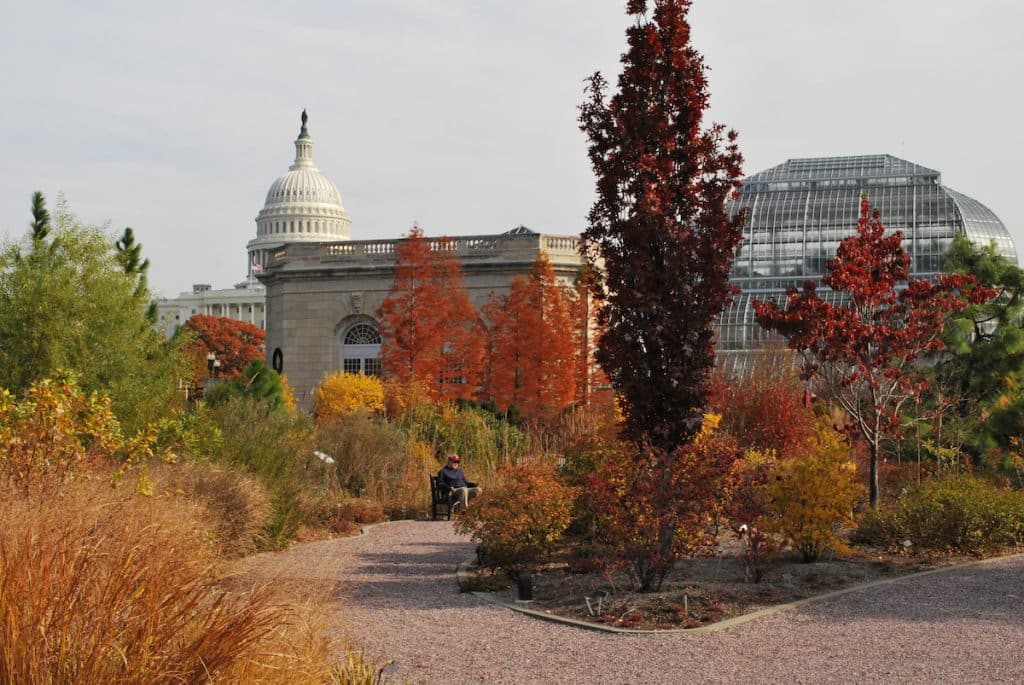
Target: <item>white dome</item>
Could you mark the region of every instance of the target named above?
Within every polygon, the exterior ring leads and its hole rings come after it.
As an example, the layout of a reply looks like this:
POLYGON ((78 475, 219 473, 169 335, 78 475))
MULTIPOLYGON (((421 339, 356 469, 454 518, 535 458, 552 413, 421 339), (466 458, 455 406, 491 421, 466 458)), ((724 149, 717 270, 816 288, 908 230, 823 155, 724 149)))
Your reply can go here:
POLYGON ((307 116, 303 110, 301 132, 295 141, 296 153, 295 160, 287 172, 276 179, 267 191, 264 207, 256 217, 257 237, 248 243, 249 264, 265 265, 270 251, 291 242, 332 242, 349 240, 351 220, 345 212, 336 186, 315 166, 312 156, 313 141, 306 128, 307 116))
POLYGON ((332 182, 314 167, 290 170, 274 181, 267 193, 264 210, 279 204, 327 205, 333 208, 342 209, 340 194, 332 182))

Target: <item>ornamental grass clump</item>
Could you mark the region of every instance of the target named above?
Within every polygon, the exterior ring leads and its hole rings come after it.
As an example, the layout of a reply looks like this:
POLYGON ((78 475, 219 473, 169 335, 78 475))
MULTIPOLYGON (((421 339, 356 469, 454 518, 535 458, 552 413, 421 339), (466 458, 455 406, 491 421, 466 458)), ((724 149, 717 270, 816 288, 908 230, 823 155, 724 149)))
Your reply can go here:
POLYGON ((333 469, 340 498, 363 498, 375 502, 387 512, 397 517, 409 517, 425 511, 429 502, 428 478, 437 468, 432 449, 409 435, 396 425, 376 416, 357 411, 329 423, 321 423, 317 428, 316 446, 334 461, 333 469))
POLYGON ((494 472, 503 464, 518 462, 524 458, 531 447, 530 436, 509 421, 483 408, 449 403, 419 404, 398 419, 397 424, 417 440, 431 447, 435 455, 441 456, 454 453, 470 459, 463 467, 471 467, 473 479, 486 484, 494 472))
POLYGON ((266 488, 254 477, 237 468, 221 465, 183 461, 179 463, 166 464, 144 471, 153 481, 152 493, 174 497, 181 497, 197 505, 210 525, 213 540, 220 555, 228 558, 244 556, 256 552, 261 546, 263 530, 270 521, 271 513, 270 499, 266 488))
POLYGON ((333 668, 328 642, 301 612, 278 601, 267 587, 224 588, 217 573, 215 550, 203 524, 203 511, 179 497, 146 497, 138 495, 130 482, 114 488, 106 479, 82 479, 44 497, 2 497, 5 522, 0 537, 0 683, 103 682, 247 682, 318 683, 328 681, 333 668))

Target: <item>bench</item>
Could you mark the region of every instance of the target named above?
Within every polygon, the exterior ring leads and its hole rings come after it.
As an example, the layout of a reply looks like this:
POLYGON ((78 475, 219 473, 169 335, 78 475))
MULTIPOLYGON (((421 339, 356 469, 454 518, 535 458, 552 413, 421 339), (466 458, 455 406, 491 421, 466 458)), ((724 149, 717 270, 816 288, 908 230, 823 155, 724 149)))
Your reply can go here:
POLYGON ((431 512, 432 520, 437 520, 440 508, 443 507, 447 520, 451 519, 451 513, 452 506, 449 497, 450 489, 438 483, 438 476, 431 474, 430 479, 431 503, 431 512))

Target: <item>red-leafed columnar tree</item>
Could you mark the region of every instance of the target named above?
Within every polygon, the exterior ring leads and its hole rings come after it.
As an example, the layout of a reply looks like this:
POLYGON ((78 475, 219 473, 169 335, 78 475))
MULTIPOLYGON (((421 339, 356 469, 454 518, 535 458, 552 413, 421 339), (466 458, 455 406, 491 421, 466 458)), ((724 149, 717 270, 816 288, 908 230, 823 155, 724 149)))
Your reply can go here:
POLYGON ((509 295, 493 299, 484 309, 491 323, 490 395, 502 412, 514 405, 525 418, 546 421, 551 420, 575 399, 576 327, 572 315, 572 295, 567 287, 559 284, 547 255, 541 252, 528 278, 518 277, 511 282, 509 295))
POLYGON ((196 357, 199 365, 199 380, 206 375, 205 359, 207 353, 213 352, 220 363, 220 375, 225 378, 234 378, 239 376, 248 364, 257 359, 264 359, 264 347, 265 331, 254 324, 225 317, 196 314, 187 320, 184 327, 194 333, 195 337, 192 348, 197 351, 196 357))
POLYGON ((417 382, 425 385, 434 399, 470 398, 478 391, 483 353, 483 340, 477 324, 478 317, 468 298, 463 283, 461 269, 450 240, 427 241, 419 227, 414 227, 410 234, 396 246, 395 280, 379 311, 383 340, 381 355, 385 376, 401 383, 417 382))
POLYGON ((833 291, 832 297, 819 295, 815 281, 806 281, 801 292, 790 288, 785 310, 773 302, 754 302, 758 322, 766 329, 780 333, 804 359, 804 375, 815 378, 830 398, 849 415, 857 432, 867 441, 870 451, 869 491, 871 504, 877 507, 879 500, 878 464, 883 437, 898 430, 900 406, 924 390, 923 375, 917 372, 922 359, 941 350, 944 315, 964 308, 968 301, 984 301, 994 294, 989 289, 976 287, 973 277, 947 274, 934 280, 909 279, 911 258, 902 248, 902 232, 887 233, 877 210, 872 210, 867 197, 862 197, 857 231, 840 242, 836 256, 829 261, 822 283, 833 291))
POLYGON ((606 102, 606 84, 599 73, 590 78, 588 99, 581 108, 581 127, 590 139, 589 154, 597 179, 597 196, 583 237, 590 261, 603 263, 605 275, 598 318, 603 330, 597 355, 624 401, 626 433, 630 439, 670 450, 690 441, 699 429, 714 360, 712 324, 732 297, 727 273, 741 238, 742 217, 730 218, 725 208, 726 198, 738 187, 742 158, 734 142, 736 134, 718 125, 702 128, 703 115, 709 101, 703 59, 690 44, 690 29, 685 17, 691 4, 684 0, 631 0, 627 7, 639 20, 627 30, 629 49, 624 55, 618 93, 606 102), (652 19, 647 18, 648 4, 654 7, 652 19))
POLYGON ((588 97, 581 108, 580 124, 589 139, 589 154, 597 179, 597 195, 584 236, 584 250, 592 262, 604 265, 604 282, 597 289, 603 303, 597 313, 602 332, 596 355, 623 401, 625 437, 644 449, 638 464, 658 486, 649 489, 659 523, 656 537, 645 548, 655 561, 641 584, 648 590, 672 564, 674 536, 685 518, 662 515, 680 504, 679 450, 697 435, 707 400, 714 359, 713 322, 730 300, 729 270, 740 239, 744 216, 729 217, 724 202, 739 185, 742 158, 735 143, 736 134, 717 124, 703 126, 709 95, 702 56, 691 46, 687 0, 629 0, 626 10, 637 19, 627 30, 628 45, 616 94, 606 100, 607 84, 598 72, 589 80, 588 97))

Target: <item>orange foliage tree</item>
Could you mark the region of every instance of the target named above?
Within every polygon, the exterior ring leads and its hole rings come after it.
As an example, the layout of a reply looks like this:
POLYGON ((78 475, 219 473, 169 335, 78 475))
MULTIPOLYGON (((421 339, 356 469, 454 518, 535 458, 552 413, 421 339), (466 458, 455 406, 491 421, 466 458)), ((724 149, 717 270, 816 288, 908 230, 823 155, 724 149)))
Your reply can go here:
POLYGON ((574 400, 577 390, 576 367, 578 352, 570 291, 558 283, 548 256, 541 251, 528 278, 518 277, 512 280, 509 295, 493 299, 484 309, 492 324, 489 393, 501 411, 515 405, 527 419, 550 420, 574 400))
POLYGON ((614 395, 607 375, 597 363, 594 355, 599 335, 595 314, 600 302, 595 295, 596 272, 590 264, 582 267, 574 284, 574 295, 570 306, 574 327, 576 351, 575 368, 576 395, 575 400, 579 406, 607 409, 613 405, 614 395))
POLYGON ((254 324, 225 317, 196 314, 187 320, 184 327, 193 332, 195 337, 192 347, 199 368, 195 369, 194 375, 200 380, 206 376, 205 361, 205 354, 212 351, 220 362, 220 375, 225 378, 233 378, 241 376, 243 369, 254 360, 264 358, 264 348, 265 332, 254 324))
POLYGON ((681 446, 668 458, 656 447, 648 445, 638 450, 611 450, 590 477, 588 492, 594 509, 599 541, 611 566, 624 564, 636 589, 644 591, 658 590, 677 558, 712 553, 715 547, 717 527, 725 505, 722 493, 727 491, 733 466, 739 456, 739 449, 733 437, 716 431, 720 416, 706 415, 700 432, 691 443, 681 446), (664 546, 666 527, 674 532, 669 549, 664 546))
POLYGON ((480 385, 484 354, 483 337, 479 332, 478 317, 466 293, 461 270, 452 241, 443 238, 431 244, 417 225, 396 247, 395 280, 379 311, 383 341, 381 351, 382 364, 387 378, 400 383, 423 383, 433 399, 469 399, 476 394, 480 385))
POLYGON ((434 275, 434 284, 442 298, 443 307, 438 313, 441 344, 436 350, 440 370, 439 375, 438 394, 442 400, 469 399, 478 393, 483 383, 486 331, 475 308, 470 301, 465 287, 461 265, 456 255, 454 242, 447 238, 441 238, 431 253, 431 259, 434 275))

